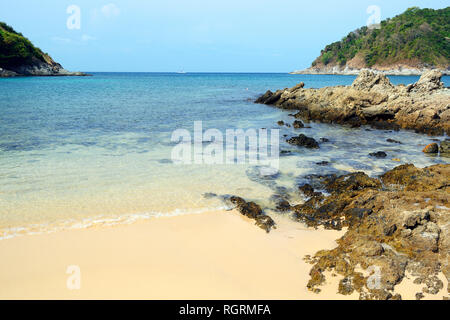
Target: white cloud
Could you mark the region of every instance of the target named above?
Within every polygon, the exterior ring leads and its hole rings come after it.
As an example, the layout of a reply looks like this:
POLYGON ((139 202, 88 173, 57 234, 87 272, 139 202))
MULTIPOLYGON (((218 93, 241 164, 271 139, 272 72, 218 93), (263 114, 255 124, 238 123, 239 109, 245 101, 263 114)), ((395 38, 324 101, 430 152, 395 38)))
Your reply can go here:
POLYGON ((120 14, 120 10, 114 3, 110 3, 106 5, 105 5, 101 8, 101 12, 104 16, 109 18, 118 16, 120 14))

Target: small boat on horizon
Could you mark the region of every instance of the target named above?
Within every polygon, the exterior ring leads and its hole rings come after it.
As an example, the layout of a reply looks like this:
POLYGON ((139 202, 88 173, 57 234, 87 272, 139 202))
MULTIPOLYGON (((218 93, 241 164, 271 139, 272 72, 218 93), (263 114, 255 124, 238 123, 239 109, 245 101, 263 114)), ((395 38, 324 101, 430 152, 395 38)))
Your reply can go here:
POLYGON ((179 74, 185 74, 188 72, 185 72, 182 68, 181 70, 176 73, 179 74))

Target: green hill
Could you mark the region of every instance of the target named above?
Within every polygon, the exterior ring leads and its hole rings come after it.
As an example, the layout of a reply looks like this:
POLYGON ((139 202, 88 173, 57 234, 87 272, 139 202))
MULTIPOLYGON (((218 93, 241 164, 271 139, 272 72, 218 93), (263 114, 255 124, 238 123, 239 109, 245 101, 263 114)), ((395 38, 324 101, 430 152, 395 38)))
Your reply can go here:
POLYGON ((25 37, 20 33, 16 32, 12 27, 3 22, 0 22, 0 77, 7 77, 21 75, 52 76, 79 75, 86 75, 79 72, 70 72, 64 69, 60 64, 56 62, 48 55, 35 46, 25 37))
POLYGON ((6 69, 13 69, 16 67, 33 63, 36 59, 45 62, 44 53, 38 48, 34 47, 32 43, 20 33, 16 32, 14 29, 5 23, 0 22, 0 67, 6 69))
POLYGON ((370 29, 365 26, 350 33, 340 41, 328 45, 321 51, 321 55, 312 63, 311 69, 330 68, 331 66, 346 67, 358 69, 364 68, 385 69, 391 67, 399 66, 415 68, 434 67, 445 69, 449 68, 450 54, 450 7, 438 10, 413 7, 393 18, 382 21, 379 29, 370 29))

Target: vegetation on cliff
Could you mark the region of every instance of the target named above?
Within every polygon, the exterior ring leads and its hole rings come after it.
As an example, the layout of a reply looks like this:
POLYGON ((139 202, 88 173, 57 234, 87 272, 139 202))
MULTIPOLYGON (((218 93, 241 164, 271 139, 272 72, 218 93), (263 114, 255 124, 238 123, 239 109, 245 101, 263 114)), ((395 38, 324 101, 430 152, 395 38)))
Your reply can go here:
POLYGON ((13 69, 18 66, 32 64, 35 60, 39 60, 45 62, 45 54, 40 49, 35 47, 29 40, 20 33, 16 32, 13 28, 5 23, 0 22, 0 68, 9 69, 13 69))
POLYGON ((450 59, 450 7, 438 10, 428 9, 421 9, 416 6, 393 18, 382 21, 379 28, 371 29, 365 26, 350 33, 340 41, 328 45, 321 51, 321 55, 312 63, 313 67, 320 66, 335 65, 343 67, 353 59, 357 59, 361 67, 372 67, 376 65, 390 65, 401 64, 418 67, 423 66, 433 66, 443 68, 448 68, 450 59))

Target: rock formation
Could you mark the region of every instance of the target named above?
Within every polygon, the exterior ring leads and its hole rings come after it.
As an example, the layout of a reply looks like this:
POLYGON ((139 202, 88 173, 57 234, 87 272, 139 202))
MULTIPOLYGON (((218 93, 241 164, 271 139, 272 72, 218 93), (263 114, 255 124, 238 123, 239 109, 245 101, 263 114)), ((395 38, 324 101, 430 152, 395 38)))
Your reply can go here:
POLYGON ((450 134, 450 89, 445 88, 441 80, 442 74, 434 69, 423 74, 417 83, 406 86, 402 85, 394 86, 385 75, 374 73, 370 71, 362 71, 351 86, 345 86, 327 87, 319 89, 305 89, 303 82, 291 88, 274 92, 268 91, 256 100, 256 103, 262 103, 279 107, 285 109, 299 110, 295 117, 305 120, 314 120, 329 123, 347 124, 351 126, 371 125, 376 128, 383 129, 413 129, 419 132, 431 134, 450 134))

